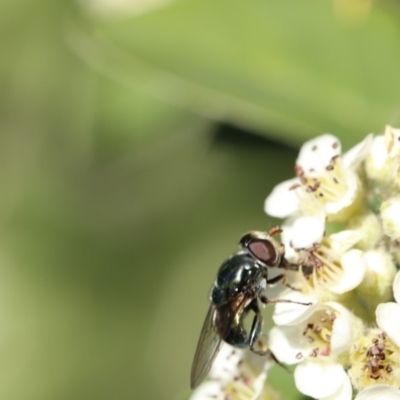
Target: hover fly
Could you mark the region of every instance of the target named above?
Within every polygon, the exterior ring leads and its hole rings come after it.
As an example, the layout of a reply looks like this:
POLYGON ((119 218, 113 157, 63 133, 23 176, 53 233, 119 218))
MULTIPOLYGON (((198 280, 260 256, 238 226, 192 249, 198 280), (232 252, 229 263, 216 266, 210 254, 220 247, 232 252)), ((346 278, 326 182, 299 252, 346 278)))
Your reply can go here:
POLYGON ((284 273, 268 280, 268 268, 276 267, 291 270, 299 270, 300 266, 289 263, 284 257, 284 246, 272 237, 282 232, 279 228, 274 227, 268 232, 252 231, 243 235, 240 241, 241 250, 234 254, 221 265, 211 291, 211 302, 200 335, 191 370, 191 389, 196 388, 205 378, 223 343, 224 342, 236 347, 242 348, 249 347, 255 354, 264 355, 269 353, 268 346, 259 339, 262 332, 263 320, 261 310, 263 305, 281 302, 295 303, 308 305, 312 303, 301 303, 285 299, 269 299, 265 294, 266 288, 286 279, 284 273), (254 315, 249 333, 244 326, 244 319, 251 310, 254 315))

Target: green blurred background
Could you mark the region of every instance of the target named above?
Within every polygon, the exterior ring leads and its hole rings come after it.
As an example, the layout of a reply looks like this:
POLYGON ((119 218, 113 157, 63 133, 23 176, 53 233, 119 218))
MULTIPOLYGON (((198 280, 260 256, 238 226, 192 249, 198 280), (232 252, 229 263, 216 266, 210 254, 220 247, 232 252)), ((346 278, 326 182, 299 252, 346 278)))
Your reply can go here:
MULTIPOLYGON (((0 61, 0 225, 0 398, 9 400, 86 399, 182 399, 189 394, 189 369, 207 306, 207 293, 222 260, 235 250, 239 236, 249 229, 268 229, 273 221, 263 214, 263 201, 275 183, 291 176, 297 147, 307 139, 324 132, 335 133, 348 148, 370 132, 381 133, 386 123, 400 125, 400 10, 399 1, 345 0, 246 0, 83 0, 79 1, 19 0, 0 3, 1 54, 0 61)), ((295 399, 291 376, 282 370, 273 370, 271 380, 285 392, 284 399, 295 399)))

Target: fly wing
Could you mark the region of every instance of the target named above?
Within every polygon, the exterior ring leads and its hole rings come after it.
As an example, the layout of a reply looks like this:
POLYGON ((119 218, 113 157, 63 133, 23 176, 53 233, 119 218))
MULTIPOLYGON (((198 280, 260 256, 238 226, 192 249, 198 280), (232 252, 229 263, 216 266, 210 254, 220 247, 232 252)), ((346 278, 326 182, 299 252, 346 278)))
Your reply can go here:
POLYGON ((225 339, 228 335, 231 329, 234 318, 240 316, 243 312, 245 307, 249 300, 248 296, 240 296, 234 301, 222 305, 218 305, 218 311, 212 303, 208 310, 202 329, 198 343, 192 366, 191 375, 191 388, 193 389, 199 385, 206 377, 225 339), (214 325, 218 324, 218 332, 214 325))
POLYGON ((211 304, 208 310, 200 335, 191 370, 191 388, 194 389, 204 380, 210 370, 211 366, 217 355, 223 342, 214 325, 214 318, 215 308, 213 304, 211 304))

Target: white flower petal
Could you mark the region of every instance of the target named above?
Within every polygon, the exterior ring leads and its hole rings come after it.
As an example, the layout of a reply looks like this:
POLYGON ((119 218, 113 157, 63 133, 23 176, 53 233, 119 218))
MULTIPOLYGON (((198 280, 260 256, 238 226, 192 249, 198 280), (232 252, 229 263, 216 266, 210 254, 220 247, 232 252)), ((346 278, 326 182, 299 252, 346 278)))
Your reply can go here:
POLYGON ((225 396, 220 382, 214 381, 206 381, 199 386, 192 394, 189 400, 203 400, 207 399, 224 400, 225 396))
POLYGON ((394 297, 397 303, 400 304, 400 271, 398 271, 394 279, 393 286, 393 291, 394 297))
POLYGON ((315 173, 319 173, 325 170, 326 166, 330 163, 333 157, 341 154, 341 145, 339 139, 330 134, 324 134, 305 143, 301 149, 296 164, 301 167, 308 176, 314 176, 315 173))
POLYGON ((351 249, 342 255, 341 259, 341 263, 343 272, 339 280, 336 284, 331 286, 330 289, 333 293, 342 294, 347 292, 353 289, 359 285, 362 281, 365 275, 366 271, 366 261, 364 257, 363 258, 364 253, 360 250, 356 249, 351 249))
POLYGON ((338 355, 344 351, 350 348, 352 341, 352 334, 353 330, 352 321, 352 314, 344 307, 341 304, 334 302, 325 303, 339 313, 333 324, 330 344, 331 346, 332 355, 338 355))
POLYGON ((400 311, 400 305, 396 303, 390 302, 377 305, 376 316, 377 323, 380 329, 387 333, 391 340, 400 348, 400 317, 399 319, 400 311))
POLYGON ((355 201, 358 191, 358 179, 356 174, 351 170, 346 170, 346 178, 347 190, 343 197, 342 195, 338 201, 326 203, 325 208, 326 212, 333 215, 350 205, 355 201))
POLYGON ((397 389, 390 386, 381 384, 379 384, 372 386, 368 387, 360 392, 356 397, 355 400, 400 400, 400 390, 397 389))
POLYGON ((268 371, 272 367, 276 364, 273 359, 269 357, 262 357, 247 349, 244 353, 243 360, 244 362, 239 364, 239 371, 243 364, 249 366, 254 374, 258 375, 268 371))
POLYGON ((210 378, 225 381, 233 379, 237 372, 238 365, 242 358, 245 350, 236 348, 224 342, 214 362, 213 363, 209 374, 210 378))
POLYGON ((371 164, 371 166, 374 170, 378 170, 382 169, 389 157, 385 143, 385 139, 384 136, 376 136, 373 141, 368 158, 371 164))
POLYGON ((387 252, 383 250, 370 250, 365 253, 366 264, 368 270, 376 274, 376 279, 383 279, 387 278, 391 281, 393 280, 395 268, 391 255, 387 252))
POLYGON ((362 235, 360 231, 352 230, 344 230, 337 233, 332 234, 329 236, 330 248, 335 252, 339 253, 343 253, 352 247, 362 239, 362 235))
POLYGON ((275 186, 271 193, 266 199, 264 205, 264 211, 269 215, 279 218, 285 218, 297 212, 299 208, 299 201, 296 190, 292 188, 299 184, 299 178, 293 178, 293 179, 285 181, 275 186))
POLYGON ((394 196, 381 203, 380 210, 380 214, 384 233, 389 236, 393 240, 398 240, 400 237, 400 196, 394 196))
POLYGON ((316 243, 321 242, 324 232, 325 228, 325 216, 323 213, 319 213, 311 217, 300 217, 295 220, 292 226, 292 236, 291 243, 295 249, 306 249, 312 247, 316 243))
POLYGON ((320 400, 351 400, 352 398, 352 387, 351 382, 349 377, 343 369, 343 372, 344 376, 342 384, 338 390, 331 395, 327 397, 320 398, 320 400))
POLYGON ((309 361, 307 360, 296 367, 294 374, 296 387, 304 394, 316 398, 321 398, 329 396, 338 391, 342 385, 345 379, 345 374, 343 368, 340 364, 328 363, 320 363, 313 361, 309 361))
POLYGON ((253 395, 251 400, 258 400, 261 393, 262 393, 265 383, 267 377, 267 373, 265 370, 264 372, 258 375, 256 379, 254 379, 253 383, 254 395, 253 395))
POLYGON ((298 302, 305 303, 312 303, 311 305, 307 305, 294 303, 290 303, 280 302, 276 304, 273 316, 273 319, 276 325, 292 325, 300 323, 306 320, 314 313, 317 306, 317 299, 306 296, 300 292, 295 291, 291 291, 283 294, 278 299, 286 299, 298 302))
POLYGON ((364 160, 371 150, 372 145, 374 140, 373 134, 370 134, 365 137, 365 139, 356 145, 348 151, 342 156, 343 163, 346 168, 353 168, 357 166, 357 165, 364 160))
POLYGON ((299 337, 298 327, 288 327, 273 327, 270 331, 268 336, 269 338, 269 348, 277 359, 282 362, 288 364, 295 364, 301 362, 308 353, 308 343, 300 340, 303 336, 299 337))
POLYGON ((282 232, 280 236, 281 236, 281 241, 285 248, 285 258, 293 262, 297 259, 298 255, 298 254, 295 250, 291 241, 292 241, 293 233, 293 226, 291 221, 286 221, 286 223, 285 224, 281 226, 282 232))
POLYGON ((400 140, 399 142, 400 134, 400 129, 395 129, 388 125, 385 128, 384 138, 385 140, 385 145, 389 155, 389 157, 393 158, 398 156, 400 153, 400 140))

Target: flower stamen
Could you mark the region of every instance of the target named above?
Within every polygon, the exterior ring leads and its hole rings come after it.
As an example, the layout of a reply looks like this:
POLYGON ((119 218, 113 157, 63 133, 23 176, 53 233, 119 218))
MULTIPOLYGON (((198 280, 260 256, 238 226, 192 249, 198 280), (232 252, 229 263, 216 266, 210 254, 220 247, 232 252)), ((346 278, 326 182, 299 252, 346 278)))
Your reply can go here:
POLYGON ((331 249, 329 242, 329 238, 324 238, 321 243, 315 244, 311 249, 297 250, 300 254, 300 265, 306 265, 312 269, 312 274, 304 276, 305 282, 311 290, 321 288, 329 288, 329 286, 337 284, 343 273, 343 268, 340 261, 331 249))
POLYGON ((310 353, 310 357, 326 356, 330 356, 330 343, 332 332, 333 323, 336 318, 336 313, 332 310, 328 309, 324 309, 316 312, 309 321, 303 331, 303 335, 309 343, 313 343, 313 347, 310 353))
POLYGON ((352 368, 348 371, 354 386, 360 390, 366 387, 379 383, 388 385, 398 387, 400 372, 400 350, 391 340, 385 332, 374 330, 371 334, 364 337, 354 344, 351 356, 352 368))
MULTIPOLYGON (((349 188, 346 179, 345 169, 343 167, 341 159, 337 154, 330 159, 329 163, 325 168, 323 172, 321 171, 316 175, 313 169, 308 170, 309 176, 300 165, 295 166, 295 173, 301 184, 293 185, 291 189, 297 189, 301 187, 305 193, 311 194, 314 200, 316 200, 324 205, 327 203, 337 202, 345 195, 349 188)), ((301 191, 296 191, 300 199, 303 197, 301 191)))

